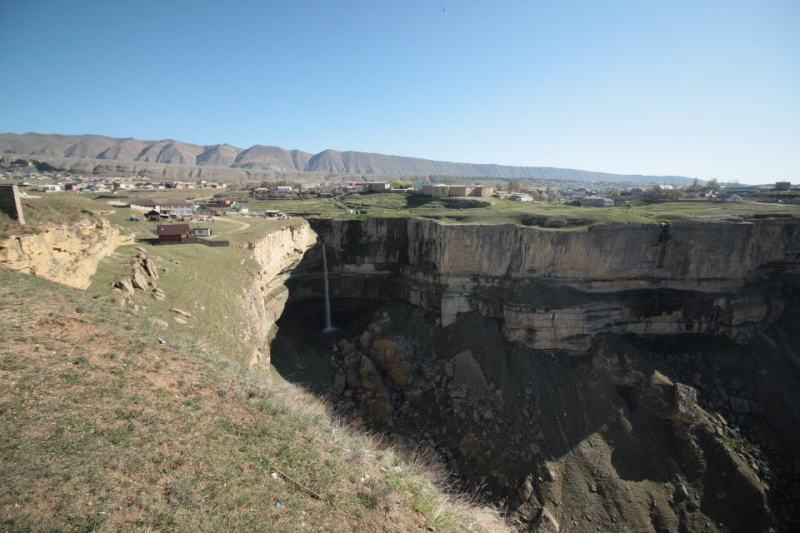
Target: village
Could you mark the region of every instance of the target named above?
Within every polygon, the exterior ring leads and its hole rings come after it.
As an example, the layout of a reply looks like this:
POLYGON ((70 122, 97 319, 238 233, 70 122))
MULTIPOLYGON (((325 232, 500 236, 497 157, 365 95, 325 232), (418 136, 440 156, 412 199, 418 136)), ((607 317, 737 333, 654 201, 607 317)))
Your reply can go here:
MULTIPOLYGON (((634 202, 699 201, 738 203, 747 200, 800 205, 800 186, 785 181, 767 185, 741 185, 737 183, 722 183, 715 179, 704 182, 697 180, 684 186, 662 183, 647 185, 609 182, 595 183, 549 180, 492 179, 485 183, 462 177, 410 177, 371 181, 368 175, 357 177, 326 176, 317 183, 285 180, 258 183, 242 182, 156 180, 143 176, 88 176, 56 171, 40 171, 30 166, 11 165, 0 171, 0 183, 17 185, 22 193, 51 193, 64 191, 90 194, 123 196, 127 193, 155 192, 208 192, 214 200, 196 213, 185 205, 151 205, 135 204, 140 211, 158 211, 159 215, 173 219, 189 215, 210 216, 212 207, 224 209, 234 215, 254 215, 245 203, 252 200, 261 201, 318 198, 335 198, 355 193, 390 193, 417 194, 435 199, 450 198, 496 198, 515 202, 557 204, 596 207, 624 206, 634 202), (231 200, 220 195, 231 192, 231 200)), ((261 215, 279 218, 286 215, 277 210, 268 210, 261 215)))
POLYGON ((124 221, 144 231, 146 240, 155 244, 201 244, 209 246, 226 246, 227 242, 214 233, 213 220, 255 219, 286 220, 296 217, 418 216, 462 223, 507 220, 514 223, 555 228, 609 221, 638 221, 660 211, 685 212, 690 216, 730 216, 731 212, 722 213, 711 207, 718 205, 800 205, 800 187, 787 182, 756 186, 696 180, 684 186, 657 183, 645 186, 632 184, 563 182, 508 179, 496 179, 486 183, 461 177, 407 178, 380 180, 330 175, 315 183, 284 180, 254 182, 237 182, 156 180, 141 176, 87 176, 17 166, 0 172, 0 183, 14 185, 23 200, 42 196, 74 194, 100 201, 126 214, 124 221))

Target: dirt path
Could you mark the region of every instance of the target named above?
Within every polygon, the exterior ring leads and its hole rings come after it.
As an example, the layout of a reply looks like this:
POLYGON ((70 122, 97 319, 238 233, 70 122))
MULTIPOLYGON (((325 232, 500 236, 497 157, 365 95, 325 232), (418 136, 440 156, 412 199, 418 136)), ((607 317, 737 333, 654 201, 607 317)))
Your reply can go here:
POLYGON ((229 222, 234 224, 240 226, 240 227, 229 232, 230 233, 241 231, 250 227, 249 223, 244 222, 227 218, 216 218, 215 221, 229 222))

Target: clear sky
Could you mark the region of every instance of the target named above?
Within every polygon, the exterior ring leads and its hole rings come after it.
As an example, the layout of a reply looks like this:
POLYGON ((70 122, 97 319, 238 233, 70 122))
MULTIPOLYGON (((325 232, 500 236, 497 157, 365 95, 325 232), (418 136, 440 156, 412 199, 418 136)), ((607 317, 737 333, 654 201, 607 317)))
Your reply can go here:
POLYGON ((0 0, 0 60, 0 132, 90 133, 149 139, 171 138, 201 144, 227 142, 244 148, 257 143, 316 152, 327 148, 368 151, 454 161, 564 167, 624 173, 673 174, 759 183, 785 179, 800 183, 800 0, 541 1, 459 0, 298 0, 237 2, 0 0))

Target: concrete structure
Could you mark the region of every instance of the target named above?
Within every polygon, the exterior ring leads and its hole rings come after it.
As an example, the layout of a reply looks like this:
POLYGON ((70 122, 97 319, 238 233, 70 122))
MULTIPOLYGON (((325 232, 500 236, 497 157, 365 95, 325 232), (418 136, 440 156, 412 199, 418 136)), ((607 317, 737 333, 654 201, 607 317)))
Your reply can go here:
POLYGON ((776 182, 775 186, 775 190, 783 191, 790 190, 791 188, 791 182, 785 181, 783 182, 776 182))
POLYGON ((276 192, 282 194, 288 194, 293 192, 293 188, 290 186, 279 186, 276 188, 276 192))
POLYGON ((732 203, 741 203, 743 200, 743 198, 735 194, 731 194, 729 197, 724 200, 725 202, 732 203))
POLYGON ((524 193, 516 193, 509 196, 508 199, 512 201, 523 202, 531 202, 533 201, 533 197, 528 194, 524 193))
POLYGON ((364 190, 367 192, 387 192, 390 188, 390 184, 385 182, 366 182, 364 185, 364 190))
POLYGON ((605 198, 597 196, 589 196, 580 199, 579 201, 582 207, 583 206, 602 207, 607 206, 614 206, 614 200, 610 198, 605 198))
POLYGON ((191 230, 192 237, 193 236, 207 237, 212 235, 212 229, 210 228, 196 228, 191 230))
POLYGON ((16 185, 0 185, 0 211, 6 214, 14 220, 17 220, 21 226, 25 224, 23 212, 18 189, 16 185))
POLYGON ((61 186, 57 184, 46 184, 41 187, 42 192, 49 193, 61 191, 61 186))
POLYGON ((422 194, 433 197, 491 197, 494 193, 494 189, 490 187, 467 185, 453 185, 437 184, 435 185, 423 185, 421 189, 422 194))
POLYGON ((459 197, 463 197, 470 196, 474 189, 474 186, 458 185, 449 186, 448 196, 459 197))

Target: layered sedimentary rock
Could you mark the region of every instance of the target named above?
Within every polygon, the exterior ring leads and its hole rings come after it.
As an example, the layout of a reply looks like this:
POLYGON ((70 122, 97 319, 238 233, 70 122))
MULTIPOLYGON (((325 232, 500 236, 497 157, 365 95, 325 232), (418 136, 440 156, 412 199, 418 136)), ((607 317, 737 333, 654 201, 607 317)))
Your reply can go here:
MULTIPOLYGON (((786 219, 715 223, 682 222, 673 224, 617 224, 597 226, 578 231, 551 231, 508 225, 447 225, 420 219, 374 219, 350 221, 316 220, 313 225, 327 247, 333 299, 369 298, 406 300, 438 317, 444 327, 453 323, 461 313, 475 313, 502 320, 506 337, 539 349, 587 350, 594 335, 604 332, 650 334, 706 332, 727 335, 736 340, 747 340, 761 325, 779 316, 782 306, 778 287, 771 286, 767 278, 777 273, 796 272, 800 263, 800 220, 786 219)), ((318 249, 296 273, 296 298, 320 297, 321 262, 318 249)))
POLYGON ((10 237, 0 242, 0 266, 24 272, 74 287, 84 289, 88 287, 101 259, 111 254, 120 245, 133 243, 133 236, 127 234, 104 220, 84 220, 68 225, 52 225, 35 234, 26 234, 10 237))
POLYGON ((250 317, 247 325, 251 330, 247 334, 256 340, 256 347, 248 365, 252 368, 257 367, 268 368, 270 361, 270 342, 274 333, 275 323, 282 313, 288 298, 288 292, 284 284, 290 272, 301 260, 306 252, 317 240, 317 236, 306 222, 302 221, 271 232, 247 245, 259 267, 250 284, 243 289, 244 308, 250 317))

